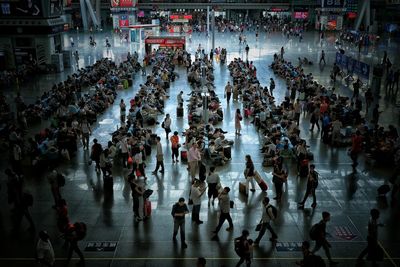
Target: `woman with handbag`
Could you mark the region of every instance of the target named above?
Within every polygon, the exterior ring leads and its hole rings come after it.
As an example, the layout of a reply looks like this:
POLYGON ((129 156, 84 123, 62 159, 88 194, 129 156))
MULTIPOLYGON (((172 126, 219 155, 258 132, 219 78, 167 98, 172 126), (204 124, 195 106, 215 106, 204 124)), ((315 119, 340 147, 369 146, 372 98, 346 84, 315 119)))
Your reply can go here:
POLYGON ((245 158, 246 163, 246 167, 244 173, 246 181, 246 195, 249 195, 249 185, 251 181, 252 189, 250 191, 255 192, 255 185, 254 181, 255 171, 253 162, 250 155, 246 155, 245 158))
POLYGON ((283 184, 287 182, 287 179, 288 175, 284 169, 283 168, 283 163, 282 158, 279 157, 276 161, 273 172, 273 178, 272 180, 275 186, 276 195, 273 199, 277 200, 277 202, 281 201, 283 190, 283 184))
POLYGON ((162 123, 162 128, 164 128, 166 134, 166 138, 168 141, 168 136, 171 131, 171 122, 172 122, 169 114, 166 114, 166 116, 163 122, 162 123))

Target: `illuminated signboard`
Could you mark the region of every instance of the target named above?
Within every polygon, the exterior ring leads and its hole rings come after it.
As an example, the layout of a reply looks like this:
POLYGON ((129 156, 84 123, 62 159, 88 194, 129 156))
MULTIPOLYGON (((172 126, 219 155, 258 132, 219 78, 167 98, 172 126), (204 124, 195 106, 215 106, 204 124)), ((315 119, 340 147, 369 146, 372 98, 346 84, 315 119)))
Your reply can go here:
POLYGON ((170 15, 170 19, 173 20, 188 20, 192 19, 192 15, 170 15))
POLYGON ((111 0, 111 3, 112 7, 132 7, 136 6, 136 0, 111 0))

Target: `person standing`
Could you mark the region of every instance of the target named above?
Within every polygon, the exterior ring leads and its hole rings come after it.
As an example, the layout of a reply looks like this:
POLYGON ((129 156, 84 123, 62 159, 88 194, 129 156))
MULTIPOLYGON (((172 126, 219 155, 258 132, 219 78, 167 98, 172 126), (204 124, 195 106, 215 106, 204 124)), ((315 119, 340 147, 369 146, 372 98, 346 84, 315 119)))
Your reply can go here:
POLYGON ((246 56, 246 60, 248 60, 249 48, 248 44, 247 43, 245 48, 246 56))
POLYGON ((213 232, 216 236, 226 219, 227 221, 228 219, 229 227, 225 229, 227 230, 225 231, 232 231, 234 227, 233 224, 232 219, 230 215, 230 197, 229 195, 230 189, 229 187, 225 187, 219 195, 218 197, 220 209, 220 213, 219 222, 216 228, 213 232))
POLYGON ((327 241, 326 236, 326 226, 327 222, 329 222, 331 217, 329 212, 324 211, 323 213, 322 211, 322 219, 317 225, 315 240, 316 242, 314 249, 313 248, 312 253, 314 253, 320 249, 322 247, 324 250, 327 257, 329 261, 330 265, 335 265, 339 263, 332 260, 330 252, 331 244, 327 241))
POLYGON ((373 257, 375 256, 376 258, 376 253, 379 248, 378 239, 378 227, 383 225, 378 222, 379 216, 380 218, 380 214, 379 210, 375 209, 371 209, 370 212, 370 219, 368 223, 368 233, 367 240, 368 244, 366 248, 362 251, 358 257, 358 261, 362 261, 364 257, 368 254, 371 259, 373 266, 376 266, 376 263, 377 259, 373 257))
POLYGON ((119 105, 120 107, 120 118, 121 122, 125 123, 126 113, 126 104, 125 104, 123 99, 122 98, 119 105))
POLYGON ((188 152, 188 159, 189 171, 190 175, 193 180, 195 179, 198 167, 198 164, 201 159, 201 156, 200 152, 198 148, 198 144, 195 142, 193 142, 191 147, 188 152))
POLYGON ((240 130, 241 132, 241 126, 242 116, 240 112, 240 109, 238 109, 236 110, 235 119, 235 134, 240 136, 241 135, 240 130))
POLYGON ((304 205, 309 195, 312 194, 313 198, 313 202, 311 206, 313 208, 315 208, 317 204, 316 201, 316 196, 315 191, 318 186, 318 174, 315 170, 315 165, 311 163, 309 173, 308 175, 307 186, 306 192, 302 201, 298 203, 299 205, 298 209, 304 209, 304 205))
POLYGON ((381 113, 379 110, 379 104, 376 104, 372 112, 372 120, 375 125, 377 125, 379 122, 380 113, 381 113))
POLYGON ((177 102, 179 108, 182 104, 182 107, 184 102, 183 95, 183 91, 179 91, 181 92, 177 95, 177 102))
POLYGON ((179 138, 178 133, 176 130, 173 135, 172 135, 170 139, 171 143, 172 155, 172 161, 174 164, 176 160, 177 164, 179 162, 178 157, 179 159, 179 149, 181 145, 179 143, 179 138))
POLYGON ((58 183, 58 175, 62 175, 63 174, 58 174, 57 170, 53 167, 55 166, 50 165, 50 172, 47 177, 50 185, 51 191, 53 196, 54 202, 53 208, 56 208, 60 199, 61 199, 60 189, 60 185, 58 183))
POLYGON ((173 205, 171 215, 173 216, 174 220, 174 222, 173 241, 176 242, 176 236, 178 232, 179 229, 180 231, 181 243, 183 249, 187 248, 187 245, 185 241, 185 215, 189 213, 189 211, 184 198, 179 198, 179 201, 173 205))
POLYGON ((163 129, 164 128, 166 134, 166 138, 168 141, 168 136, 171 131, 171 119, 169 114, 166 114, 166 116, 162 124, 163 129))
POLYGON ((283 162, 282 158, 279 157, 276 161, 272 175, 273 175, 273 179, 272 180, 275 186, 276 195, 277 196, 273 198, 278 201, 276 202, 280 202, 282 197, 283 191, 283 185, 286 181, 287 183, 287 173, 284 171, 283 166, 283 162))
POLYGON ((193 202, 192 213, 192 221, 196 222, 199 226, 199 224, 203 224, 203 221, 200 220, 199 216, 201 205, 201 198, 205 192, 206 188, 201 185, 204 184, 199 181, 199 180, 195 179, 191 187, 190 198, 191 198, 193 202))
POLYGON ((41 266, 54 267, 55 265, 55 255, 53 247, 48 234, 46 231, 40 231, 39 234, 39 239, 36 246, 36 258, 39 263, 41 266))
POLYGON ((270 199, 267 197, 265 197, 262 202, 262 217, 260 222, 262 225, 258 236, 254 242, 254 245, 258 245, 260 241, 264 235, 267 229, 269 230, 272 236, 269 240, 272 242, 276 242, 277 238, 278 238, 277 235, 272 228, 270 222, 276 219, 274 214, 273 211, 274 207, 270 204, 270 199))
POLYGON ((123 168, 127 168, 127 163, 129 156, 129 151, 128 138, 130 138, 130 133, 128 133, 128 134, 125 138, 125 136, 120 140, 120 144, 121 156, 122 164, 123 168))
POLYGON ((213 165, 211 168, 210 166, 210 171, 206 181, 207 181, 208 187, 208 207, 210 207, 211 197, 212 199, 212 206, 214 206, 215 197, 216 199, 218 196, 218 191, 220 187, 220 178, 218 174, 216 173, 215 172, 215 168, 213 165))
POLYGON ((239 262, 235 266, 238 267, 242 265, 242 263, 246 261, 246 266, 249 267, 251 264, 251 247, 250 243, 248 239, 249 235, 249 231, 247 230, 242 230, 242 235, 234 240, 235 244, 235 251, 240 258, 239 262))
POLYGON ((325 54, 324 50, 321 51, 321 55, 319 63, 320 65, 323 60, 324 64, 326 64, 325 58, 325 54))
POLYGON ((138 175, 138 179, 141 175, 142 177, 143 175, 144 179, 147 179, 145 172, 145 168, 144 165, 142 152, 139 147, 135 147, 134 154, 134 162, 135 160, 137 170, 139 171, 140 175, 138 175))
POLYGON ((229 105, 232 92, 232 87, 229 81, 228 81, 227 85, 225 87, 225 95, 227 99, 227 104, 229 105))
POLYGON ((16 173, 21 174, 22 172, 21 164, 22 160, 22 150, 19 144, 15 143, 14 143, 12 147, 11 163, 13 171, 16 173))
POLYGON ((285 51, 283 46, 282 45, 280 52, 280 57, 282 61, 284 56, 285 51))
POLYGON ((353 171, 356 171, 356 168, 358 164, 358 161, 357 161, 359 153, 362 151, 362 146, 363 138, 359 130, 357 130, 355 134, 352 137, 352 146, 350 152, 350 156, 353 162, 352 165, 353 171))
POLYGON ((250 155, 246 155, 245 158, 246 164, 244 173, 246 181, 246 194, 248 197, 249 191, 249 186, 251 182, 252 188, 250 191, 255 192, 255 185, 254 181, 255 171, 254 164, 250 155))
POLYGON ((164 161, 163 163, 164 157, 161 143, 161 139, 158 135, 156 138, 156 167, 152 174, 157 175, 157 172, 160 166, 161 166, 161 168, 160 173, 164 174, 164 161))
POLYGON ((133 201, 133 211, 135 219, 138 222, 142 220, 143 220, 144 214, 144 201, 143 196, 144 192, 144 188, 140 185, 138 180, 136 180, 134 175, 130 175, 128 181, 129 183, 131 188, 133 201))

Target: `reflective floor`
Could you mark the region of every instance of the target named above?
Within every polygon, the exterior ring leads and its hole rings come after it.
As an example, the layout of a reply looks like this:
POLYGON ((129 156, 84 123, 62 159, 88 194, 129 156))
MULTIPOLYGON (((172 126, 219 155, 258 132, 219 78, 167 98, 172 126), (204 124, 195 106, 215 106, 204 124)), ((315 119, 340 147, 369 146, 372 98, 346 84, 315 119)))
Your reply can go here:
MULTIPOLYGON (((212 240, 212 231, 217 225, 219 213, 217 207, 207 207, 207 198, 203 198, 200 217, 205 223, 201 225, 192 224, 189 215, 186 220, 186 236, 188 248, 183 250, 172 242, 173 221, 170 214, 172 205, 181 197, 188 198, 190 178, 184 164, 172 164, 170 146, 162 137, 166 170, 164 175, 148 176, 146 187, 154 190, 151 200, 153 211, 149 221, 137 223, 133 218, 130 188, 126 181, 127 171, 118 166, 114 168, 114 194, 104 194, 102 179, 88 163, 89 153, 80 147, 76 156, 58 168, 67 175, 67 182, 61 194, 67 200, 71 222, 82 221, 88 225, 88 234, 80 244, 81 249, 85 248, 88 242, 118 241, 115 252, 84 252, 87 266, 195 266, 197 257, 207 257, 207 266, 235 266, 238 259, 233 249, 233 238, 239 236, 243 229, 249 229, 251 239, 256 237, 255 227, 261 217, 261 200, 266 195, 258 189, 246 199, 239 195, 238 184, 243 180, 244 158, 246 154, 251 154, 256 166, 269 185, 268 196, 274 196, 271 168, 261 167, 263 156, 260 152, 262 137, 247 118, 242 124, 242 136, 238 137, 234 135, 234 111, 242 107, 240 102, 228 105, 223 101, 224 120, 219 126, 228 132, 226 137, 235 141, 232 150, 232 160, 224 166, 217 168, 224 186, 230 186, 235 205, 231 212, 235 227, 233 232, 220 231, 219 240, 212 240)), ((357 256, 366 245, 367 226, 370 208, 380 208, 381 220, 386 226, 379 229, 379 240, 385 251, 385 259, 379 266, 400 266, 400 232, 398 224, 400 218, 399 207, 390 208, 385 201, 377 198, 376 189, 386 181, 391 172, 390 168, 372 167, 364 163, 362 156, 356 174, 352 172, 351 162, 346 152, 347 148, 332 148, 323 144, 318 133, 309 133, 309 117, 301 115, 301 138, 306 139, 315 157, 314 163, 320 175, 320 184, 317 190, 318 206, 313 211, 308 205, 304 210, 298 210, 297 205, 304 193, 306 182, 296 179, 295 164, 288 161, 289 180, 285 188, 284 202, 276 204, 280 212, 278 218, 272 225, 279 237, 276 247, 269 241, 268 231, 254 252, 253 266, 293 266, 302 256, 301 252, 295 250, 298 242, 308 239, 310 226, 320 220, 322 211, 329 211, 332 216, 327 229, 332 246, 331 253, 340 266, 355 266, 357 256)), ((257 75, 262 85, 269 85, 269 78, 273 77, 276 81, 275 96, 280 103, 285 95, 285 82, 274 75, 268 66, 272 61, 272 56, 284 45, 286 52, 285 57, 296 62, 299 56, 306 57, 315 62, 314 66, 306 67, 306 72, 312 72, 318 81, 329 87, 329 74, 337 51, 334 45, 335 37, 329 35, 321 48, 317 33, 306 33, 301 43, 296 39, 288 40, 279 33, 262 34, 257 42, 254 33, 247 33, 250 49, 249 58, 257 68, 257 75), (316 64, 320 57, 321 49, 325 49, 327 65, 323 66, 316 64)), ((34 266, 33 257, 37 237, 25 230, 29 225, 24 221, 19 234, 11 233, 10 208, 7 203, 5 177, 1 173, 0 226, 0 265, 5 266, 34 266)), ((46 177, 32 178, 27 168, 26 188, 34 194, 34 204, 31 211, 37 229, 48 229, 57 256, 57 266, 61 266, 67 254, 57 229, 52 195, 46 177)), ((91 64, 105 55, 118 62, 125 58, 128 51, 138 51, 141 59, 144 51, 143 46, 121 42, 118 36, 107 33, 100 33, 95 36, 98 46, 94 49, 89 48, 89 35, 72 33, 76 47, 70 48, 68 34, 64 38, 67 48, 80 53, 79 67, 91 64), (105 48, 105 37, 110 38, 112 46, 109 50, 105 48)), ((186 110, 184 118, 176 118, 176 95, 181 90, 190 93, 185 69, 178 67, 177 72, 181 75, 171 85, 165 111, 172 115, 172 130, 182 131, 188 126, 186 110)), ((104 146, 119 123, 119 108, 116 104, 98 118, 92 138, 97 138, 104 146)), ((75 67, 60 74, 44 75, 35 79, 28 85, 21 85, 22 95, 26 101, 33 101, 38 93, 48 90, 52 84, 65 79, 66 75, 74 71, 75 67)), ((383 42, 380 47, 361 52, 360 59, 370 64, 379 63, 385 49, 396 67, 399 62, 399 43, 392 40, 383 42)), ((244 57, 244 47, 239 45, 238 36, 230 33, 218 33, 215 42, 216 46, 225 47, 228 52, 228 62, 236 57, 244 57)), ((399 111, 395 100, 383 94, 379 100, 382 110, 381 123, 398 125, 399 111)), ((224 87, 231 78, 226 65, 214 62, 216 92, 222 100, 224 87)), ((138 73, 131 88, 118 93, 117 103, 122 98, 127 102, 132 98, 144 78, 138 73)), ((187 50, 194 53, 199 43, 209 51, 212 42, 203 35, 195 35, 187 50)), ((5 88, 5 93, 10 102, 16 95, 16 88, 5 88)), ((344 86, 335 85, 340 95, 351 95, 351 90, 344 86)), ((147 162, 147 172, 153 171, 155 164, 154 152, 147 162)), ((358 57, 356 48, 346 47, 346 52, 358 57)), ((3 150, 1 166, 5 169, 7 152, 3 150)), ((161 127, 152 127, 158 135, 164 132, 161 127)), ((317 253, 325 259, 325 254, 322 249, 317 253)), ((33 128, 38 129, 47 123, 41 125, 33 128)))

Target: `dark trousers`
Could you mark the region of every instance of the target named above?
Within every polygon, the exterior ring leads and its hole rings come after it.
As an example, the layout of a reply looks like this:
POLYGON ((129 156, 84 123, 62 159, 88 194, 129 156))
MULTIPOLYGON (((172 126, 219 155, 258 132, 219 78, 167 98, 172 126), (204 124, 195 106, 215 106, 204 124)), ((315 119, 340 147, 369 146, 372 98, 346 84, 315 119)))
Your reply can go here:
POLYGON ((199 215, 201 206, 200 204, 198 205, 193 205, 192 210, 192 221, 199 222, 200 220, 199 215))
POLYGON ((265 233, 267 229, 269 230, 272 236, 270 236, 274 239, 278 238, 277 237, 277 235, 272 228, 269 222, 263 222, 262 225, 262 227, 260 231, 258 236, 255 241, 257 244, 261 240, 265 233))
POLYGON ((139 196, 135 195, 133 195, 133 211, 135 216, 139 216, 138 210, 139 208, 139 196))
POLYGON ((66 265, 68 266, 69 263, 71 259, 73 251, 75 251, 78 255, 80 259, 81 262, 84 262, 84 258, 83 254, 80 249, 79 250, 78 244, 76 240, 73 240, 69 241, 69 248, 67 261, 66 265))
POLYGON ((123 168, 126 168, 127 167, 128 153, 121 153, 121 157, 122 163, 123 168))
POLYGON ((154 173, 155 171, 156 173, 161 166, 161 171, 164 172, 164 164, 163 160, 159 161, 157 159, 156 165, 156 169, 155 167, 154 173))
POLYGON ((307 187, 305 195, 303 199, 300 203, 301 203, 303 206, 306 201, 309 195, 312 194, 313 200, 313 204, 316 204, 316 196, 315 191, 316 189, 311 186, 312 185, 307 184, 307 187))
POLYGON ((328 243, 325 239, 321 240, 316 240, 316 243, 314 249, 313 248, 312 253, 314 253, 320 249, 322 247, 324 250, 327 257, 329 261, 333 261, 332 260, 329 248, 328 243))
POLYGON ((227 102, 228 104, 230 102, 231 96, 231 92, 227 92, 226 94, 227 102))
POLYGON ((185 219, 176 219, 175 217, 174 222, 174 227, 173 238, 175 239, 178 232, 178 230, 180 230, 181 242, 184 243, 185 241, 185 219))
POLYGON ((363 259, 367 254, 374 254, 374 251, 376 251, 378 245, 377 240, 374 240, 369 237, 367 237, 367 241, 368 243, 366 248, 362 251, 358 257, 359 259, 363 259))
POLYGON ((179 156, 179 148, 172 148, 172 157, 173 161, 175 156, 176 160, 178 160, 179 156))
POLYGON ((242 253, 239 255, 240 259, 239 261, 236 265, 236 267, 238 267, 242 265, 242 263, 246 261, 246 266, 249 267, 251 264, 251 260, 250 253, 242 253))
POLYGON ((320 126, 317 118, 315 122, 311 122, 311 129, 309 130, 313 131, 314 130, 314 126, 316 125, 318 129, 319 130, 320 130, 320 126))
POLYGON ((352 167, 355 168, 357 167, 358 163, 358 153, 356 152, 352 152, 351 151, 350 156, 353 162, 352 167))
POLYGON ((138 168, 140 172, 143 177, 146 177, 144 168, 144 164, 142 163, 137 165, 139 166, 136 168, 138 168))
POLYGON ((225 221, 226 220, 228 220, 229 226, 229 227, 233 228, 233 224, 232 219, 230 215, 230 213, 225 213, 221 212, 219 219, 219 222, 217 226, 215 231, 218 233, 220 229, 225 221))
POLYGON ((281 198, 283 193, 283 183, 281 182, 274 182, 275 187, 276 195, 278 202, 281 198))

